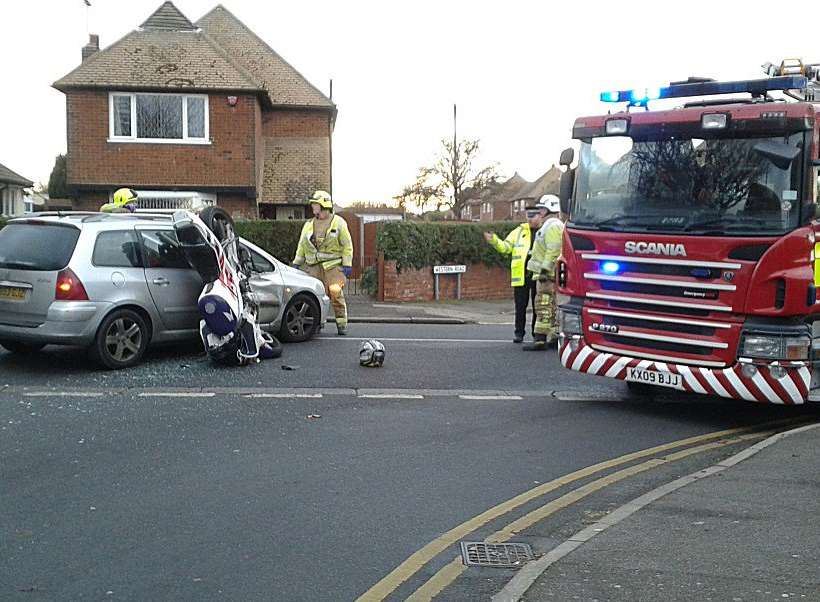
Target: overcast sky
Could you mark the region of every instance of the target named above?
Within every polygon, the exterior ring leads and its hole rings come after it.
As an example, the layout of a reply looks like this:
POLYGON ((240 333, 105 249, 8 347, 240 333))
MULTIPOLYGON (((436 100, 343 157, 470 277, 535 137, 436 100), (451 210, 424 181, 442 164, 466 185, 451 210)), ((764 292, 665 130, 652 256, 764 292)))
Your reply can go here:
MULTIPOLYGON (((583 1, 556 2, 512 0, 491 2, 431 0, 391 1, 324 0, 298 1, 226 0, 222 3, 326 94, 332 77, 339 114, 334 137, 334 197, 342 203, 358 200, 387 201, 413 180, 418 166, 430 161, 442 137, 452 135, 452 103, 458 103, 459 135, 480 138, 484 160, 498 162, 507 176, 517 171, 530 182, 544 172, 568 144, 574 117, 607 111, 597 98, 601 90, 660 85, 692 75, 734 79, 761 77, 760 64, 792 56, 820 62, 820 42, 799 16, 813 14, 814 2, 781 0, 774 9, 758 8, 743 0, 623 3, 583 1)), ((22 0, 0 4, 0 162, 35 182, 47 182, 55 156, 66 148, 65 97, 50 85, 79 64, 81 48, 88 41, 84 0, 22 0)), ((163 2, 159 0, 91 0, 89 27, 104 48, 138 26, 163 2)), ((176 6, 194 22, 218 3, 213 0, 175 0, 176 6)))

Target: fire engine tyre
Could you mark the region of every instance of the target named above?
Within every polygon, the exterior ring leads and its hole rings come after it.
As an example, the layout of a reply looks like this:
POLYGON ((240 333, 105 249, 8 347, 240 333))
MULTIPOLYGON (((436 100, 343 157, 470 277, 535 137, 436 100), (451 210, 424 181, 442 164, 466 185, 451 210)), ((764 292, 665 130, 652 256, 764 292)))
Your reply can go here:
POLYGON ((221 242, 225 241, 227 237, 226 226, 230 226, 231 231, 234 231, 234 222, 230 215, 223 208, 212 206, 208 206, 198 215, 202 221, 217 237, 221 242))
POLYGON ((308 294, 298 294, 288 303, 283 314, 279 337, 283 342, 303 342, 309 340, 319 331, 321 324, 321 311, 317 301, 308 294))
POLYGON ((104 319, 99 328, 90 351, 93 358, 108 369, 120 369, 132 367, 140 362, 149 342, 150 332, 144 319, 137 313, 128 309, 120 309, 113 312, 104 319))
POLYGON ((0 340, 0 345, 8 351, 17 354, 32 354, 37 352, 44 348, 46 344, 28 343, 18 341, 0 340))

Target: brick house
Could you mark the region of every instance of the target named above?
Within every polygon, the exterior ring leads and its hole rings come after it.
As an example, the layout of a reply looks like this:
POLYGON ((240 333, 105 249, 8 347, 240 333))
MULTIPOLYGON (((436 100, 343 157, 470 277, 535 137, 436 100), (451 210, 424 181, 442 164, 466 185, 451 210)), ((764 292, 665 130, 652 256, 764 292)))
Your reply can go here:
POLYGON ((194 24, 170 2, 165 2, 137 29, 102 51, 96 35, 82 51, 82 64, 53 85, 67 96, 67 184, 76 199, 76 209, 98 209, 120 185, 137 189, 143 208, 182 208, 195 199, 227 208, 234 216, 279 219, 303 218, 306 210, 304 202, 316 189, 332 189, 332 137, 337 111, 334 104, 228 10, 219 4, 194 24))
POLYGON ((1 164, 0 165, 0 216, 6 217, 19 215, 25 213, 25 208, 24 189, 29 188, 33 186, 33 182, 27 179, 1 164))

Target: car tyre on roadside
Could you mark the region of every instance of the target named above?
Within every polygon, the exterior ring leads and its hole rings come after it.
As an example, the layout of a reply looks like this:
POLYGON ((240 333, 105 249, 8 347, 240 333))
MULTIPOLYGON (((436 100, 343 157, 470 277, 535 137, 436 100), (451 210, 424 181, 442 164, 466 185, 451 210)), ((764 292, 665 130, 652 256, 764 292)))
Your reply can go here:
POLYGON ((128 309, 120 309, 113 312, 104 319, 99 328, 90 351, 93 358, 105 367, 111 369, 121 369, 133 366, 140 362, 148 345, 150 334, 146 321, 135 311, 128 309))
POLYGON ((298 294, 290 300, 283 313, 281 326, 279 332, 279 338, 286 342, 304 342, 313 337, 320 330, 321 312, 318 302, 308 294, 298 294))
POLYGON ((0 345, 8 351, 17 354, 32 354, 37 352, 44 348, 46 344, 34 343, 29 343, 17 341, 0 340, 0 345))

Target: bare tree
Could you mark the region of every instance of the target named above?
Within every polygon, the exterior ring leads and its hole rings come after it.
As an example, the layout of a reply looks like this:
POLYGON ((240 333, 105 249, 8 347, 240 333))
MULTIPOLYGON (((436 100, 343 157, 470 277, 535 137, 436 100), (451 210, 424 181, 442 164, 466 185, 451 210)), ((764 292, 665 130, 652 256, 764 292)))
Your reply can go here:
POLYGON ((442 139, 440 149, 432 165, 420 168, 414 183, 405 187, 401 193, 395 197, 401 206, 414 205, 423 211, 429 207, 434 207, 439 211, 445 208, 451 209, 456 216, 460 215, 461 210, 468 199, 463 195, 466 190, 480 191, 497 182, 499 176, 497 163, 491 164, 479 169, 475 166, 479 149, 479 141, 474 139, 457 140, 442 139))

